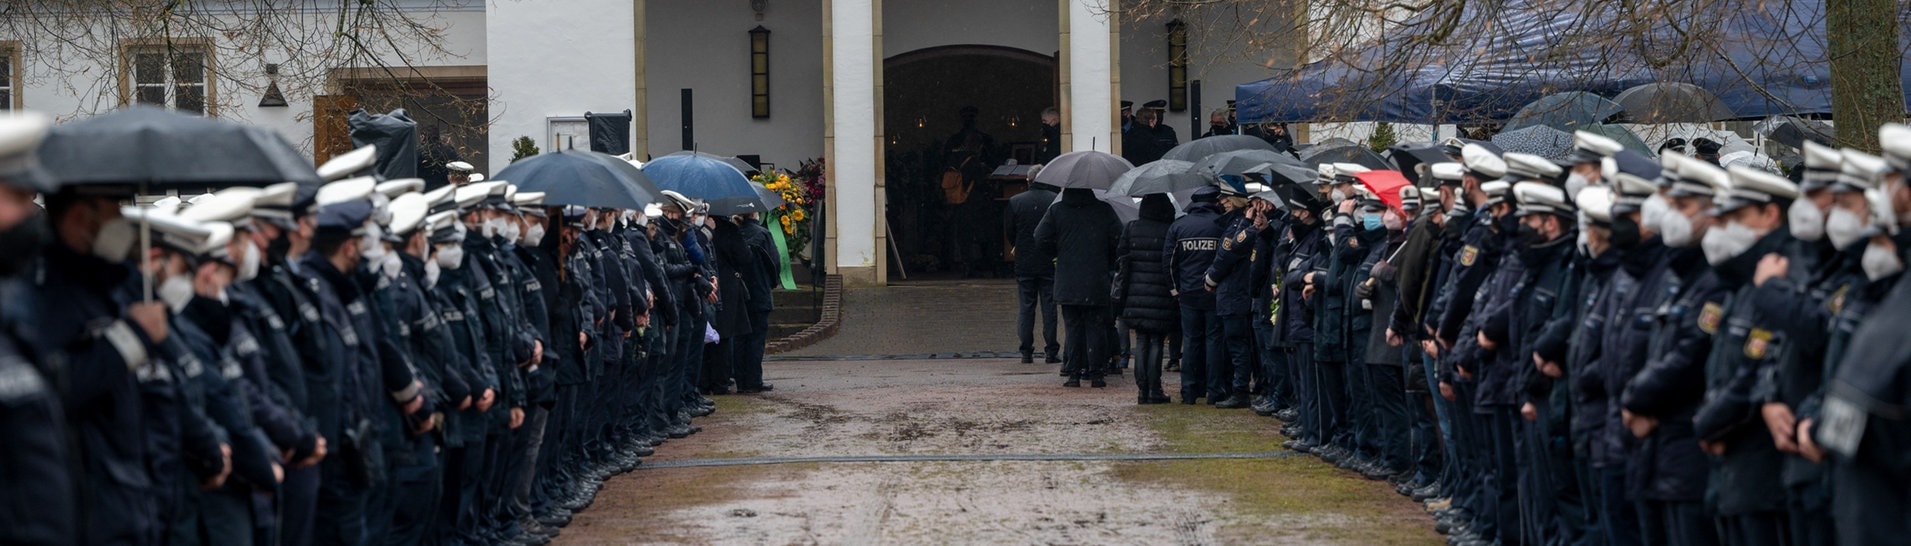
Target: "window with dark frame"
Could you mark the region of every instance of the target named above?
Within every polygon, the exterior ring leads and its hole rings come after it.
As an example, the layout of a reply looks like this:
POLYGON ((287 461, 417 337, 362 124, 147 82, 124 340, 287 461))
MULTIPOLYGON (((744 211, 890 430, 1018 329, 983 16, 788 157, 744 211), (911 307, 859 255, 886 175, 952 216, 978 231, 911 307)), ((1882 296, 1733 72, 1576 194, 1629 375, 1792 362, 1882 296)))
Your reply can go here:
POLYGON ((1188 98, 1188 34, 1187 25, 1178 18, 1167 23, 1169 61, 1168 65, 1169 97, 1168 95, 1169 110, 1177 112, 1183 111, 1187 108, 1188 98))
POLYGON ((133 103, 154 105, 203 115, 208 113, 208 91, 210 72, 206 50, 198 47, 173 45, 173 46, 138 47, 128 50, 128 88, 133 103))
POLYGON ((750 30, 752 118, 761 119, 770 117, 769 72, 769 30, 760 25, 750 30))
POLYGON ((10 111, 14 109, 17 96, 18 79, 15 71, 19 64, 16 57, 19 53, 19 49, 11 47, 0 47, 0 111, 10 111))

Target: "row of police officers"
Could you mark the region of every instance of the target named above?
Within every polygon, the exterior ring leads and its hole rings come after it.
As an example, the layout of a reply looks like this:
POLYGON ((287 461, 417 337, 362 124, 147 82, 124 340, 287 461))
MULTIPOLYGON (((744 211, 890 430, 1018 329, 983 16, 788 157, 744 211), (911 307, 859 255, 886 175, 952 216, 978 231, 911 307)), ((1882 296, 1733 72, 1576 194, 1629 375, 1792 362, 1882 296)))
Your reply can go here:
MULTIPOLYGON (((342 156, 319 169, 328 184, 232 188, 182 201, 172 197, 146 207, 126 206, 136 188, 61 184, 36 165, 35 152, 49 127, 43 116, 0 118, 0 427, 0 544, 541 544, 549 541, 613 474, 629 470, 658 443, 697 432, 690 420, 715 410, 698 389, 705 373, 706 333, 722 305, 753 317, 769 298, 766 268, 752 248, 770 247, 768 232, 752 218, 699 218, 699 203, 672 192, 650 212, 553 206, 505 181, 467 182, 426 191, 421 179, 382 181, 368 175, 376 153, 368 147, 342 156), (746 291, 729 302, 716 296, 724 289, 746 291)), ((737 375, 761 391, 760 349, 738 351, 737 375)))
MULTIPOLYGON (((1900 544, 1911 531, 1911 345, 1897 320, 1911 309, 1911 289, 1898 286, 1911 245, 1911 127, 1893 124, 1881 129, 1884 156, 1808 143, 1790 177, 1737 165, 1728 169, 1671 151, 1653 162, 1600 135, 1580 132, 1570 159, 1561 162, 1453 139, 1444 148, 1449 161, 1427 165, 1394 197, 1387 178, 1355 164, 1321 164, 1316 188, 1286 182, 1258 188, 1256 173, 1200 190, 1159 243, 1170 291, 1181 308, 1182 403, 1248 408, 1284 419, 1289 448, 1309 452, 1427 502, 1451 543, 1553 545, 1900 544)), ((1142 385, 1144 404, 1161 387, 1142 385)))

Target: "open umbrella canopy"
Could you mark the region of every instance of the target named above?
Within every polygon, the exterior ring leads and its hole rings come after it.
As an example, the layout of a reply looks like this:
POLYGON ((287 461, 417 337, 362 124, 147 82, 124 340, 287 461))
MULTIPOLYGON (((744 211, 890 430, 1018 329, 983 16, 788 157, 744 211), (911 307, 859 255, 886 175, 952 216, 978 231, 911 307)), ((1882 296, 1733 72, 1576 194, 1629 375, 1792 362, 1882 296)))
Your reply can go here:
MULTIPOLYGON (((1108 204, 1116 214, 1121 224, 1125 225, 1139 218, 1139 205, 1136 198, 1107 190, 1099 189, 1091 189, 1096 199, 1108 204)), ((1057 197, 1052 201, 1051 205, 1062 201, 1063 195, 1058 193, 1057 197)), ((1191 190, 1183 193, 1192 194, 1191 190)))
POLYGON ((746 174, 754 172, 761 172, 756 167, 751 165, 747 162, 733 156, 724 156, 689 150, 685 150, 667 154, 662 157, 688 156, 703 157, 718 160, 736 169, 740 172, 746 174))
POLYGON ((1387 170, 1374 170, 1355 174, 1355 177, 1389 207, 1397 211, 1402 210, 1402 200, 1399 189, 1410 184, 1400 171, 1387 170))
POLYGON ((1302 155, 1300 162, 1306 166, 1315 168, 1324 163, 1355 163, 1373 169, 1387 169, 1391 167, 1386 160, 1364 146, 1349 143, 1344 145, 1328 147, 1324 145, 1313 148, 1302 155))
POLYGON ((1640 85, 1622 91, 1612 100, 1622 108, 1624 119, 1633 123, 1659 124, 1664 123, 1704 123, 1732 119, 1735 115, 1718 96, 1694 84, 1681 82, 1660 82, 1640 85))
POLYGON ((584 150, 563 150, 534 156, 513 163, 495 175, 494 179, 511 181, 522 192, 544 192, 546 205, 565 205, 632 210, 640 210, 660 197, 657 189, 644 175, 626 162, 613 156, 584 150))
POLYGON ((1623 126, 1616 124, 1600 124, 1582 127, 1578 129, 1608 137, 1621 144, 1623 149, 1646 155, 1649 157, 1653 155, 1652 149, 1637 135, 1623 126))
POLYGON ((1557 161, 1566 159, 1573 148, 1574 135, 1547 125, 1532 125, 1520 129, 1498 133, 1492 137, 1492 141, 1506 152, 1516 152, 1536 155, 1557 161))
POLYGON ((1573 91, 1544 96, 1524 106, 1506 122, 1505 128, 1512 129, 1541 125, 1569 132, 1578 128, 1601 123, 1622 111, 1617 103, 1595 94, 1583 91, 1573 91))
POLYGON ((1109 153, 1089 150, 1065 153, 1052 160, 1036 175, 1035 182, 1045 183, 1059 188, 1077 188, 1108 189, 1123 174, 1134 168, 1127 160, 1109 153))
POLYGON ((1268 163, 1249 170, 1244 175, 1251 179, 1256 179, 1272 187, 1287 186, 1298 186, 1310 192, 1316 191, 1318 183, 1318 170, 1308 167, 1283 163, 1268 163))
POLYGON ((1186 161, 1163 159, 1142 165, 1120 175, 1107 191, 1120 195, 1139 196, 1155 193, 1171 193, 1185 189, 1198 188, 1213 183, 1193 164, 1186 161))
POLYGON ((1219 135, 1196 139, 1176 146, 1163 154, 1162 158, 1193 162, 1199 161, 1208 156, 1222 152, 1242 150, 1259 150, 1276 151, 1272 145, 1258 137, 1247 135, 1229 134, 1231 135, 1219 135))
POLYGON ((124 185, 146 191, 166 189, 207 189, 240 186, 262 186, 290 181, 317 186, 323 182, 306 156, 274 131, 210 117, 191 116, 149 106, 135 106, 54 127, 38 152, 41 164, 64 185, 124 185))
POLYGON ((721 215, 744 214, 752 212, 764 212, 770 209, 743 173, 727 163, 707 154, 673 154, 658 158, 646 164, 642 171, 662 189, 675 191, 691 198, 703 200, 709 205, 711 214, 721 215))
POLYGON ((1270 150, 1252 149, 1221 152, 1212 154, 1201 160, 1195 162, 1198 168, 1209 174, 1217 176, 1224 174, 1241 175, 1261 165, 1271 163, 1303 166, 1299 160, 1290 154, 1270 150))
POLYGON ((1417 167, 1423 164, 1431 164, 1455 161, 1444 154, 1444 146, 1441 142, 1399 143, 1389 148, 1388 157, 1397 168, 1412 182, 1419 183, 1420 174, 1417 167))
POLYGON ((1754 131, 1768 138, 1796 149, 1801 149, 1807 140, 1830 146, 1834 141, 1832 128, 1824 122, 1789 116, 1774 116, 1754 123, 1754 131))
POLYGON ((752 183, 760 198, 768 209, 776 209, 788 203, 777 191, 771 190, 766 187, 752 183))

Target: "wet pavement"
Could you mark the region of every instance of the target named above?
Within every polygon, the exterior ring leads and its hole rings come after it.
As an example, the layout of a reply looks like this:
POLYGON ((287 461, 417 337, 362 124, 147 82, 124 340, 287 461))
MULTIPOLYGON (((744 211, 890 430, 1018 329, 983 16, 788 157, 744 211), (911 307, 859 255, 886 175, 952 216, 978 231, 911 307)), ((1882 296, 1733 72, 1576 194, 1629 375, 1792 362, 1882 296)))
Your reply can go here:
POLYGON ((1417 504, 1396 495, 1386 486, 1280 450, 1279 422, 1244 412, 1182 405, 1136 406, 1133 383, 1115 377, 1105 389, 1063 388, 1054 365, 1021 365, 1011 356, 1015 345, 1012 283, 1004 281, 860 289, 845 294, 846 321, 837 336, 766 366, 774 393, 719 397, 719 412, 699 422, 705 432, 660 446, 643 468, 611 480, 556 544, 1432 544, 1440 539, 1417 504), (937 358, 885 358, 879 355, 931 355, 937 358), (1125 460, 1140 454, 1177 460, 1125 460))

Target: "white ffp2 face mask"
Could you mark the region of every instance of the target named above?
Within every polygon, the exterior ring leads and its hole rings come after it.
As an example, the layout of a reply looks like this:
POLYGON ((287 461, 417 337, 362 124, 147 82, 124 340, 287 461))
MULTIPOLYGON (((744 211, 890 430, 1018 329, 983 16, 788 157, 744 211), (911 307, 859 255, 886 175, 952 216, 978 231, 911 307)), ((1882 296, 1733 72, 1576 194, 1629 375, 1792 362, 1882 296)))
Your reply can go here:
POLYGON ((186 275, 176 275, 167 279, 156 288, 156 294, 172 311, 176 313, 182 310, 195 294, 194 287, 186 275))
POLYGON ((464 251, 461 246, 453 245, 440 247, 435 255, 435 261, 442 269, 451 270, 455 270, 461 268, 463 264, 464 251))
POLYGON ((1868 279, 1874 281, 1902 272, 1905 268, 1902 259, 1897 253, 1875 243, 1868 244, 1861 258, 1861 266, 1868 279))
POLYGON ((542 238, 545 234, 545 227, 541 224, 531 224, 525 232, 523 236, 522 244, 528 247, 536 247, 540 245, 542 238))
POLYGON ((249 243, 243 244, 243 254, 237 274, 237 281, 242 282, 251 280, 257 277, 262 265, 262 255, 257 245, 249 243))
POLYGON ((125 218, 118 218, 102 224, 92 243, 91 251, 95 256, 111 263, 121 263, 128 260, 138 240, 138 234, 133 222, 125 218))
POLYGON ((1793 202, 1788 210, 1788 226, 1791 233, 1794 237, 1806 242, 1815 242, 1825 237, 1826 219, 1823 211, 1818 208, 1811 200, 1801 197, 1793 202))
POLYGON ((1731 221, 1722 226, 1717 226, 1713 229, 1708 229, 1701 242, 1701 246, 1708 262, 1715 266, 1742 254, 1753 246, 1761 235, 1748 226, 1735 221, 1731 221))
POLYGON ((1687 247, 1694 243, 1695 234, 1692 220, 1683 214, 1668 210, 1660 216, 1658 228, 1664 242, 1667 246, 1680 248, 1687 247))
POLYGON ((1825 222, 1825 232, 1835 249, 1841 250, 1846 249, 1860 240, 1867 226, 1866 222, 1857 214, 1842 207, 1834 207, 1825 222))
POLYGON ((1655 233, 1664 233, 1664 222, 1666 217, 1674 214, 1668 201, 1662 194, 1655 193, 1647 198, 1641 206, 1641 226, 1655 233))

